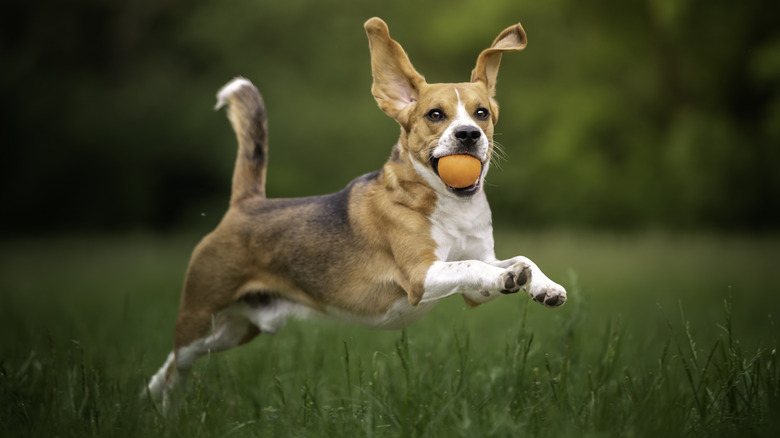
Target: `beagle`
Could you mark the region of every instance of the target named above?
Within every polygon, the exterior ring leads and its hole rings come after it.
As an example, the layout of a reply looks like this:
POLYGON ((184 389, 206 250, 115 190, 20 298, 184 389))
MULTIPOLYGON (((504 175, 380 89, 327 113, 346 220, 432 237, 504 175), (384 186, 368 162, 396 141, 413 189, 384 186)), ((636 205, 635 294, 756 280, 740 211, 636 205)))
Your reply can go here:
POLYGON ((548 278, 529 258, 519 256, 503 261, 495 258, 491 214, 483 187, 493 151, 493 135, 499 109, 494 99, 497 73, 502 53, 526 48, 526 35, 520 23, 507 28, 479 55, 469 83, 429 84, 413 67, 401 46, 390 37, 386 23, 373 17, 364 24, 368 37, 373 79, 372 92, 379 107, 403 128, 386 164, 379 170, 359 177, 335 194, 291 199, 269 199, 264 195, 268 154, 266 110, 261 95, 247 79, 237 78, 219 90, 217 108, 229 105, 228 116, 239 142, 229 209, 215 230, 204 238, 194 249, 184 281, 172 351, 163 366, 150 380, 144 393, 167 406, 170 391, 177 386, 199 356, 245 344, 261 333, 277 333, 289 316, 327 315, 386 330, 400 328, 419 320, 441 299, 459 293, 471 307, 523 290, 541 304, 560 307, 566 300, 566 290, 548 278), (438 164, 442 158, 456 154, 478 158, 481 168, 474 184, 458 188, 447 185, 439 175, 438 164))

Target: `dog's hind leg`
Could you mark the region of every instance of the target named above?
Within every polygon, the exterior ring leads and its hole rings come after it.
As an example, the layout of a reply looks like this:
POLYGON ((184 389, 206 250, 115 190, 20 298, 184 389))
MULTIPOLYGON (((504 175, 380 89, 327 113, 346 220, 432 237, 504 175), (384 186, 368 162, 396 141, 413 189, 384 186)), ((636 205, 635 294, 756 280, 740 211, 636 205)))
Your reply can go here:
POLYGON ((164 397, 164 394, 167 390, 170 374, 174 369, 175 353, 172 351, 165 362, 156 374, 152 376, 140 397, 144 400, 147 396, 152 400, 157 401, 164 397))
MULTIPOLYGON (((206 334, 186 344, 177 345, 157 374, 152 377, 147 389, 153 400, 162 400, 163 412, 169 412, 175 404, 175 399, 186 379, 195 361, 204 355, 218 352, 242 345, 248 342, 261 333, 274 334, 283 327, 288 316, 294 315, 304 317, 312 313, 306 307, 288 300, 273 297, 260 293, 248 294, 211 319, 210 328, 206 334)), ((180 317, 179 324, 192 323, 180 317)))
POLYGON ((153 400, 162 399, 164 409, 168 405, 170 395, 186 375, 197 358, 210 352, 222 351, 248 342, 258 334, 259 330, 237 306, 235 295, 242 283, 241 269, 234 259, 240 251, 217 233, 212 233, 202 240, 193 253, 185 279, 174 336, 174 348, 163 366, 150 380, 147 390, 153 400))
POLYGON ((205 335, 190 342, 185 345, 177 345, 169 355, 165 363, 149 382, 147 389, 153 400, 162 400, 164 413, 169 411, 171 406, 171 398, 184 383, 195 361, 204 355, 223 351, 243 344, 251 340, 260 333, 260 329, 245 316, 240 307, 232 306, 223 312, 211 318, 212 322, 208 331, 205 335))

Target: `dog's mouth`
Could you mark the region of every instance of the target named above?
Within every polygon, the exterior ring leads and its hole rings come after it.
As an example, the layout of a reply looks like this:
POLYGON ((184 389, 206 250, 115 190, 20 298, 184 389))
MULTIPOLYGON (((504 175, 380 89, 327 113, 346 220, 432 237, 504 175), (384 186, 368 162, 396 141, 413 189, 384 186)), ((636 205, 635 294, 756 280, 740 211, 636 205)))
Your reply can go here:
MULTIPOLYGON (((480 161, 481 165, 479 177, 477 179, 471 186, 460 188, 456 188, 444 183, 448 191, 460 197, 469 197, 478 192, 481 186, 482 174, 484 171, 484 162, 480 161)), ((441 157, 436 157, 430 156, 430 162, 433 170, 437 176, 441 179, 438 169, 438 164, 441 157)))

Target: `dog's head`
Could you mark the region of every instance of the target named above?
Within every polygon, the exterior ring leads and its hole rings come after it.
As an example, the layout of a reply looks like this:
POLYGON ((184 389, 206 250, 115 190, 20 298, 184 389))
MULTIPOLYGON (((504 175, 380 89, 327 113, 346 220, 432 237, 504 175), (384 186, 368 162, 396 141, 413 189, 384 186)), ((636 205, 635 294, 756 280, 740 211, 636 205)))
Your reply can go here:
POLYGON ((493 129, 498 117, 498 106, 494 98, 497 75, 502 52, 523 50, 526 45, 526 35, 520 24, 509 27, 499 34, 491 46, 480 53, 472 73, 470 82, 447 84, 430 84, 414 69, 402 47, 390 38, 387 25, 380 18, 372 18, 365 23, 371 57, 373 80, 372 92, 381 109, 396 120, 402 126, 402 135, 396 152, 409 157, 419 175, 439 192, 461 197, 469 197, 480 191, 488 169, 493 150, 493 129), (482 168, 479 178, 472 186, 461 188, 449 187, 438 177, 438 159, 455 154, 470 155, 480 160, 482 168))

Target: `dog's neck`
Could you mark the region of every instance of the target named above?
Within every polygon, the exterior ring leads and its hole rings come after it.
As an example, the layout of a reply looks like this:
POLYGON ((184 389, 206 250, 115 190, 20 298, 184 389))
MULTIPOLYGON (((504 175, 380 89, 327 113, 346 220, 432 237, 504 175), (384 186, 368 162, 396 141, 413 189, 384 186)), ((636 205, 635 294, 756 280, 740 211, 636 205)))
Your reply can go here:
POLYGON ((401 144, 403 137, 393 148, 391 156, 383 167, 381 173, 386 191, 395 203, 407 206, 418 211, 428 211, 437 203, 438 195, 433 187, 425 181, 415 169, 416 160, 411 159, 408 152, 401 144))

